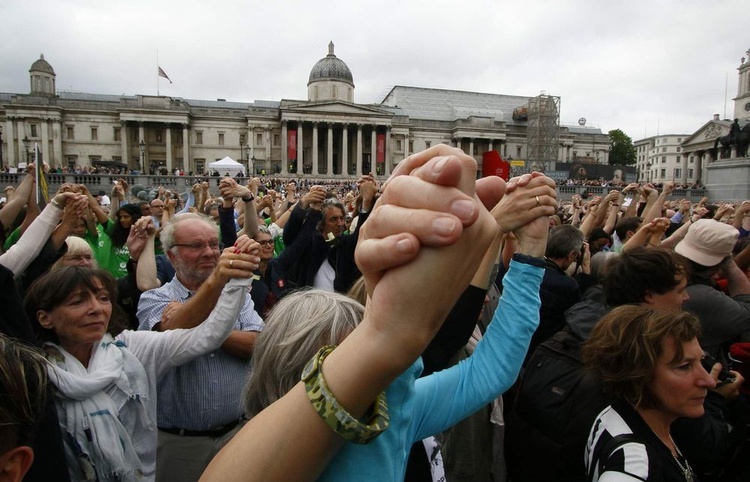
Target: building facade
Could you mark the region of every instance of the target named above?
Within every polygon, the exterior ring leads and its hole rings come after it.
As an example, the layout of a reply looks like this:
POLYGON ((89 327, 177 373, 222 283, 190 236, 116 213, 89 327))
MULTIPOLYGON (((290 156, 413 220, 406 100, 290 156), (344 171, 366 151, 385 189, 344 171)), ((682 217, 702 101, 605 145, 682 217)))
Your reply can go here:
POLYGON ((3 167, 14 167, 31 159, 34 145, 38 145, 43 159, 50 165, 70 169, 86 166, 106 166, 147 173, 205 173, 209 164, 228 155, 244 164, 252 174, 328 177, 357 176, 371 171, 386 176, 400 160, 412 153, 440 143, 456 146, 476 157, 480 167, 483 153, 494 150, 524 169, 554 170, 554 162, 608 163, 609 137, 598 128, 582 126, 559 126, 557 153, 542 165, 527 165, 523 162, 529 152, 528 121, 524 114, 532 97, 480 93, 404 86, 395 86, 379 104, 356 104, 354 77, 346 64, 335 55, 332 42, 326 55, 313 66, 308 79, 308 99, 242 102, 185 99, 177 97, 141 95, 125 96, 63 92, 56 91, 56 72, 42 56, 30 66, 30 93, 0 93, 0 159, 3 167))
POLYGON ((694 183, 697 179, 694 158, 689 159, 689 164, 685 166, 681 143, 690 135, 686 134, 671 134, 669 135, 659 135, 635 141, 637 181, 643 183, 649 182, 660 183, 673 180, 679 184, 694 183))

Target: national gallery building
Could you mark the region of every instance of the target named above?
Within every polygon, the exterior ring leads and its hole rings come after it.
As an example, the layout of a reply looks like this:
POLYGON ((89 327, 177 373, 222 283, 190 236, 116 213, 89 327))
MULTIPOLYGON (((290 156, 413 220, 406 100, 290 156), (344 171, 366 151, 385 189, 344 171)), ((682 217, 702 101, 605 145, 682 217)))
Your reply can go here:
POLYGON ((313 65, 307 82, 308 99, 293 100, 241 102, 144 95, 115 95, 61 92, 56 90, 56 72, 43 55, 30 66, 30 93, 0 93, 0 168, 16 166, 30 159, 34 144, 38 144, 44 160, 52 167, 103 166, 163 175, 179 170, 187 174, 206 172, 210 163, 228 156, 242 163, 252 174, 330 177, 356 176, 370 171, 387 176, 395 164, 412 153, 440 143, 456 146, 475 156, 480 166, 485 152, 495 150, 517 168, 554 170, 554 162, 608 163, 609 137, 599 129, 582 125, 559 127, 559 110, 552 153, 542 166, 525 161, 530 150, 527 107, 535 97, 492 94, 403 86, 395 86, 379 104, 356 104, 354 78, 346 63, 336 56, 331 42, 327 55, 313 65))

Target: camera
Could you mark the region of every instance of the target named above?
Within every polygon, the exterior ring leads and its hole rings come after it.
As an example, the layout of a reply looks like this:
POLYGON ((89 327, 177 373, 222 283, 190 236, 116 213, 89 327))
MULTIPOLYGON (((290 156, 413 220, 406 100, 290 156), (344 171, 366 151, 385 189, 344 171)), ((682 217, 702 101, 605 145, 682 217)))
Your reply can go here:
MULTIPOLYGON (((718 375, 718 381, 717 386, 721 386, 734 381, 734 377, 730 374, 729 367, 722 365, 722 369, 718 375)), ((710 374, 715 363, 717 363, 717 360, 707 353, 704 352, 704 356, 701 361, 703 368, 710 374)))

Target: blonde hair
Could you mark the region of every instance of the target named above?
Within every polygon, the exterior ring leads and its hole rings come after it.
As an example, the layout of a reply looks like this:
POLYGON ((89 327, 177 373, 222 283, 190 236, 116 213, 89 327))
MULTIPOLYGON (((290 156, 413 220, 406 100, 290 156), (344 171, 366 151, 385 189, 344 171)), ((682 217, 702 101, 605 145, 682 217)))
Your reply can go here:
POLYGON ((61 257, 50 267, 50 271, 55 271, 64 267, 65 257, 81 255, 86 254, 90 254, 92 258, 92 268, 98 268, 91 246, 82 238, 74 236, 68 236, 65 241, 67 248, 66 254, 61 257))

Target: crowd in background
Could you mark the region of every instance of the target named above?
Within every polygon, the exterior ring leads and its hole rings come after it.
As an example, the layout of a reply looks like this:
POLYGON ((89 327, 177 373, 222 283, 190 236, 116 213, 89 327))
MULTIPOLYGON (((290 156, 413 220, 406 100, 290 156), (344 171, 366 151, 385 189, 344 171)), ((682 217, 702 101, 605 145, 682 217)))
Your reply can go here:
MULTIPOLYGON (((533 172, 504 182, 497 178, 475 180, 476 162, 456 149, 438 146, 403 160, 385 185, 369 174, 352 181, 223 176, 208 172, 182 193, 168 185, 150 189, 118 179, 108 192, 91 192, 83 185, 65 184, 45 202, 38 194, 34 165, 16 187, 5 187, 1 216, 0 292, 5 312, 0 317, 1 459, 27 480, 199 480, 326 480, 497 481, 693 480, 730 482, 750 479, 750 388, 744 382, 750 360, 750 204, 675 198, 673 190, 700 186, 579 180, 557 181, 533 172), (611 187, 606 195, 557 200, 556 185, 611 187)), ((124 174, 107 168, 56 168, 49 173, 124 174)))

